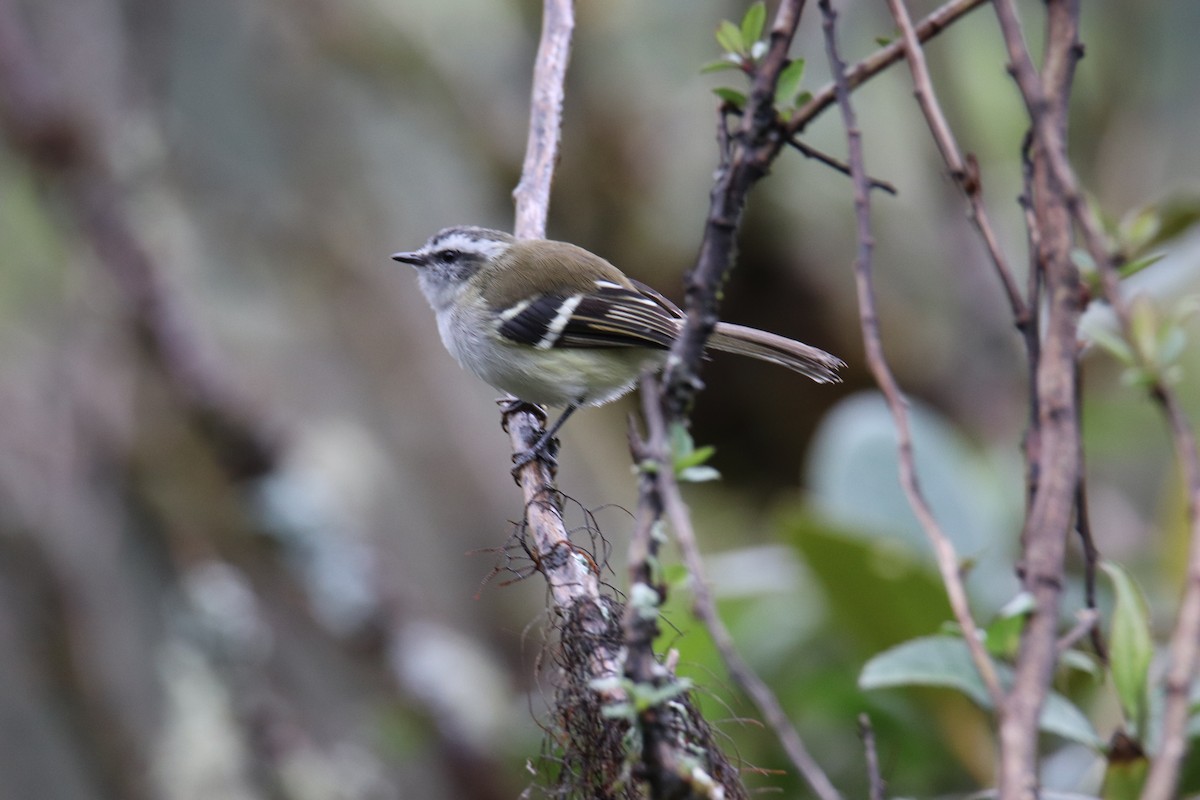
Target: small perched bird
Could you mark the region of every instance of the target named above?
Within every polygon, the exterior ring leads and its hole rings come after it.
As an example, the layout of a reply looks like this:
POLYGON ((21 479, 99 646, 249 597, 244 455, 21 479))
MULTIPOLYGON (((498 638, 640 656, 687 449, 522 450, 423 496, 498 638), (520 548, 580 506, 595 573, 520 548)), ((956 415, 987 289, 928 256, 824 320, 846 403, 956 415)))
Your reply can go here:
MULTIPOLYGON (((492 386, 527 402, 566 408, 531 450, 515 458, 517 469, 541 454, 570 414, 583 405, 602 405, 630 391, 644 370, 661 367, 684 322, 682 310, 655 290, 631 279, 603 258, 569 243, 540 239, 520 240, 502 231, 459 225, 441 230, 417 251, 393 253, 392 259, 415 266, 421 289, 434 310, 443 344, 462 366, 492 386)), ((837 382, 842 361, 817 347, 751 328, 719 321, 706 346, 710 349, 745 355, 785 366, 820 383, 837 382)))

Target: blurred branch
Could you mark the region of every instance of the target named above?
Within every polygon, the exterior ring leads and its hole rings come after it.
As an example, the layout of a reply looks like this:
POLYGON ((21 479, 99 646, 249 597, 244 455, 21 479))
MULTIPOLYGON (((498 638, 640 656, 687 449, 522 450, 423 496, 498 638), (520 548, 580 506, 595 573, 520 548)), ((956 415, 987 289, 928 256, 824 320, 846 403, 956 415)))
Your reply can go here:
POLYGON ((849 99, 850 88, 843 62, 838 54, 835 31, 837 15, 828 0, 821 0, 827 49, 832 72, 837 76, 837 98, 848 140, 849 158, 853 177, 858 247, 854 268, 862 333, 869 367, 884 396, 896 429, 900 480, 909 503, 931 545, 951 607, 973 661, 995 706, 1001 708, 1003 693, 995 667, 976 633, 978 628, 972 616, 960 570, 960 561, 953 545, 942 529, 920 487, 915 462, 912 436, 906 402, 884 354, 875 303, 871 261, 874 244, 870 223, 869 187, 856 115, 849 99))
POLYGON ((120 293, 130 329, 149 366, 161 374, 176 403, 207 442, 233 480, 250 480, 271 470, 277 459, 277 446, 215 368, 201 358, 190 331, 190 325, 163 284, 157 265, 152 261, 122 209, 122 194, 96 142, 97 136, 80 112, 70 107, 54 88, 54 79, 40 67, 12 0, 0 0, 0 124, 18 151, 24 154, 38 171, 55 184, 100 263, 120 293))
POLYGON ((1066 160, 1065 141, 1068 102, 1075 64, 1081 49, 1077 38, 1078 5, 1076 0, 1052 0, 1047 5, 1047 33, 1042 75, 1038 76, 1022 38, 1014 8, 1000 0, 995 5, 1013 70, 1025 99, 1035 133, 1032 150, 1032 208, 1039 242, 1036 265, 1046 285, 1045 333, 1036 375, 1038 447, 1034 491, 1022 535, 1022 587, 1034 598, 1034 608, 1022 637, 1015 668, 1014 684, 1001 712, 998 787, 1001 800, 1031 800, 1038 795, 1037 742, 1038 721, 1058 656, 1058 616, 1064 576, 1064 558, 1082 460, 1078 405, 1075 389, 1078 325, 1083 303, 1083 289, 1078 270, 1071 259, 1072 229, 1068 187, 1055 173, 1054 162, 1066 160))
POLYGON ((858 716, 860 738, 864 743, 865 758, 869 782, 869 800, 886 800, 886 785, 880 772, 875 733, 870 718, 865 712, 858 716))

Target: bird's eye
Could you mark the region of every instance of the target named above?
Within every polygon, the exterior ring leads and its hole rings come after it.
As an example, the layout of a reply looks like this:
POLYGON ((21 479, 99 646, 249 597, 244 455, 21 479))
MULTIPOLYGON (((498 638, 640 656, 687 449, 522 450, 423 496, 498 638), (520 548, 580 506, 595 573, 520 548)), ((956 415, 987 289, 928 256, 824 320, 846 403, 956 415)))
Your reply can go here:
POLYGON ((461 260, 462 254, 459 250, 446 250, 441 253, 442 260, 451 263, 461 260))

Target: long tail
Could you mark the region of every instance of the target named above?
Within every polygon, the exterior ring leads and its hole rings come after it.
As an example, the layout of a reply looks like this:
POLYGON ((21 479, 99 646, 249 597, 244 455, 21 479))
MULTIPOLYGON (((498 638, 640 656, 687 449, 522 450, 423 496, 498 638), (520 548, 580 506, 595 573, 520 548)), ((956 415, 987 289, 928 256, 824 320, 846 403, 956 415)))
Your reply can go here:
POLYGON ((708 347, 715 350, 748 356, 780 365, 800 373, 819 383, 830 383, 841 382, 836 370, 846 365, 840 359, 818 348, 780 336, 755 329, 720 321, 708 342, 708 347))

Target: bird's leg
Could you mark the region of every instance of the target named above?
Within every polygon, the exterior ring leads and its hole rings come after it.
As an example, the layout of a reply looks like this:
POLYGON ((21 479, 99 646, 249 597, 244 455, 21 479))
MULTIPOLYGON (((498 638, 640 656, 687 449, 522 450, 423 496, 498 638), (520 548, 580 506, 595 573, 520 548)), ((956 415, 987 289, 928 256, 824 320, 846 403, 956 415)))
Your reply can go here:
POLYGON ((567 406, 557 420, 548 428, 531 448, 513 457, 514 466, 513 470, 514 474, 526 465, 535 459, 540 459, 546 462, 553 470, 557 465, 556 459, 558 447, 558 443, 555 436, 569 417, 580 407, 577 401, 567 406))

